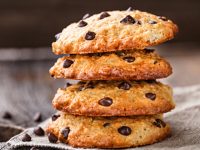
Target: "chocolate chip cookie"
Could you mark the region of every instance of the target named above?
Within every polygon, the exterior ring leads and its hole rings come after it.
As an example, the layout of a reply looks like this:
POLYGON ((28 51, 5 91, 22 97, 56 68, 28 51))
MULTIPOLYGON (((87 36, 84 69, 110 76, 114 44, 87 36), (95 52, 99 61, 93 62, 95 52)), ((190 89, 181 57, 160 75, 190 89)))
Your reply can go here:
POLYGON ((73 23, 65 28, 61 33, 56 36, 58 38, 57 41, 53 42, 52 45, 53 52, 56 54, 79 54, 88 53, 107 52, 119 50, 130 49, 132 50, 137 49, 143 49, 147 47, 159 44, 168 40, 172 39, 178 31, 178 27, 170 20, 164 17, 157 16, 149 13, 136 10, 129 10, 127 11, 112 11, 104 12, 100 13, 79 21, 77 23, 73 23))
POLYGON ((71 85, 67 87, 62 89, 58 89, 57 93, 53 100, 53 106, 58 110, 72 114, 76 115, 95 116, 120 116, 143 115, 149 115, 162 113, 167 112, 171 110, 175 107, 172 97, 172 91, 170 87, 159 82, 153 81, 99 81, 81 82, 77 84, 71 85))
POLYGON ((50 70, 50 74, 56 78, 63 78, 83 80, 146 80, 162 78, 169 76, 172 72, 172 69, 169 63, 165 59, 161 57, 153 50, 145 49, 146 50, 126 51, 116 52, 91 54, 77 55, 64 56, 64 57, 58 59, 54 66, 50 70))
POLYGON ((135 147, 154 143, 162 140, 167 137, 170 133, 170 125, 164 122, 161 115, 151 116, 122 117, 93 117, 77 116, 65 114, 62 113, 58 119, 50 123, 47 129, 47 133, 58 139, 62 142, 70 145, 74 147, 83 147, 90 148, 88 147, 109 148, 118 148, 135 147))

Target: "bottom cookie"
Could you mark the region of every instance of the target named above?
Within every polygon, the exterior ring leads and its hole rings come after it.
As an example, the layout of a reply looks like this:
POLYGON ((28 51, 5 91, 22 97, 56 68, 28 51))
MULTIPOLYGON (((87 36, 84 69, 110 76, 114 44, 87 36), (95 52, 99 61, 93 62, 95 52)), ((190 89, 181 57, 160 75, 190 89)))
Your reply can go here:
POLYGON ((47 133, 55 138, 57 138, 62 142, 70 145, 74 147, 93 148, 91 147, 102 148, 120 148, 135 147, 154 143, 162 140, 167 137, 170 133, 170 126, 163 121, 162 120, 162 115, 147 116, 125 117, 93 117, 77 116, 61 113, 58 118, 54 117, 52 122, 49 125, 47 129, 47 133))

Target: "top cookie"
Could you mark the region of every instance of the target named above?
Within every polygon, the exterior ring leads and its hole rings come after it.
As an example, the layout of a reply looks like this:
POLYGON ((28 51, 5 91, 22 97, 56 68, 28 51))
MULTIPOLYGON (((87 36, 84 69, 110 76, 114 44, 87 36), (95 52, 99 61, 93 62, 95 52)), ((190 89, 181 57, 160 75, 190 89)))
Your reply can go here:
POLYGON ((73 23, 65 28, 62 32, 58 37, 57 41, 52 43, 52 49, 55 54, 79 54, 88 53, 105 52, 121 50, 128 49, 143 49, 149 46, 153 46, 166 41, 172 39, 178 31, 178 27, 172 21, 167 19, 164 17, 157 16, 149 13, 136 10, 130 11, 109 11, 94 15, 88 18, 82 20, 77 23, 73 23))

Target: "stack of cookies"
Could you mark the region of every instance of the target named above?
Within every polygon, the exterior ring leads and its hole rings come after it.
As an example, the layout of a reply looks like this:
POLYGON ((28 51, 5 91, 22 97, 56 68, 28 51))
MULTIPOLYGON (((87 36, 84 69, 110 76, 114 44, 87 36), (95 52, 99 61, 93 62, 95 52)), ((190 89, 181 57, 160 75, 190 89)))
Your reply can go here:
POLYGON ((170 134, 170 126, 163 121, 162 114, 172 110, 175 106, 172 96, 172 88, 155 80, 169 76, 173 72, 169 63, 163 58, 158 55, 154 50, 145 48, 164 42, 173 38, 178 31, 178 27, 171 21, 166 18, 143 12, 129 8, 127 11, 113 11, 105 12, 91 16, 85 15, 83 19, 77 23, 74 23, 65 28, 58 37, 57 41, 52 44, 54 54, 68 54, 63 57, 58 59, 54 66, 50 69, 50 74, 55 78, 82 80, 75 84, 67 84, 66 88, 59 88, 53 100, 53 107, 60 111, 59 114, 53 116, 52 120, 47 129, 49 141, 55 143, 59 140, 74 147, 122 148, 129 147, 134 147, 154 143, 163 139, 170 134))

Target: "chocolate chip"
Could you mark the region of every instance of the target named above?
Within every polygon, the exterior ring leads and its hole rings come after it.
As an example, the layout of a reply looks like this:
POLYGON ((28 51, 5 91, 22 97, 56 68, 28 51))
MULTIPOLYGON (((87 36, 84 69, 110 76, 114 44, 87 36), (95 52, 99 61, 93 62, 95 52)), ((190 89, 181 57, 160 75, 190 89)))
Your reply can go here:
POLYGON ((101 99, 98 101, 98 105, 99 104, 103 106, 110 106, 113 102, 113 100, 112 99, 108 97, 105 97, 101 99))
POLYGON ((147 93, 145 94, 146 98, 147 98, 151 100, 155 100, 156 98, 156 94, 152 93, 147 93))
POLYGON ((130 63, 135 61, 135 57, 129 56, 125 57, 122 59, 130 63))
POLYGON ((135 19, 131 16, 129 15, 128 14, 125 18, 120 21, 120 23, 131 24, 132 24, 136 23, 135 19))
POLYGON ((41 122, 42 120, 42 116, 40 112, 38 112, 34 115, 33 120, 36 122, 41 122))
POLYGON ((88 13, 84 15, 82 19, 84 19, 82 20, 86 19, 90 17, 90 14, 88 13))
POLYGON ((6 113, 5 111, 2 117, 4 119, 12 119, 12 117, 11 113, 6 111, 6 113))
POLYGON ((152 49, 144 49, 144 50, 146 54, 151 53, 152 53, 156 50, 152 49))
POLYGON ((33 147, 29 150, 40 150, 38 148, 34 147, 33 147))
POLYGON ((137 24, 140 25, 142 24, 141 21, 137 21, 137 24))
POLYGON ((40 136, 44 136, 45 133, 44 130, 40 127, 39 126, 35 128, 34 129, 33 131, 35 135, 40 136))
POLYGON ((63 64, 63 68, 67 68, 71 66, 74 62, 71 60, 66 59, 63 64))
POLYGON ((163 16, 159 16, 158 18, 164 21, 165 21, 169 20, 167 18, 163 16))
POLYGON ((71 128, 67 127, 63 129, 62 128, 61 133, 66 140, 68 137, 69 131, 70 133, 70 129, 71 128))
POLYGON ((24 142, 28 142, 32 140, 31 136, 28 134, 24 134, 22 138, 23 143, 24 142))
POLYGON ((131 128, 130 128, 126 126, 123 126, 119 128, 118 131, 119 133, 126 136, 130 135, 132 131, 131 128))
POLYGON ((48 136, 47 134, 49 142, 52 143, 56 143, 58 140, 58 138, 52 133, 48 133, 48 136))
POLYGON ((56 75, 52 74, 51 73, 51 77, 54 77, 56 75))
POLYGON ((156 60, 155 59, 154 64, 157 64, 159 62, 156 60))
POLYGON ((86 22, 82 20, 81 20, 78 25, 78 27, 82 27, 87 26, 87 22, 86 22))
POLYGON ((60 116, 60 114, 53 114, 51 118, 53 122, 54 121, 57 120, 60 116))
POLYGON ((93 40, 95 38, 96 34, 96 33, 89 31, 88 31, 85 36, 85 39, 88 40, 93 40))
POLYGON ((106 12, 104 12, 100 15, 99 19, 103 19, 110 16, 110 14, 106 12))
POLYGON ((65 85, 65 89, 66 88, 72 85, 72 84, 67 82, 65 85))
POLYGON ((152 24, 157 24, 157 22, 155 21, 150 20, 149 23, 152 24))
POLYGON ((163 127, 167 126, 166 125, 166 123, 160 119, 156 119, 154 123, 153 121, 153 125, 154 125, 160 128, 163 127))
POLYGON ((130 7, 125 11, 133 11, 135 10, 131 7, 130 7))
POLYGON ((131 88, 131 84, 130 84, 127 82, 123 82, 119 84, 118 87, 119 89, 128 90, 131 88))
POLYGON ((104 122, 103 127, 107 127, 110 126, 110 123, 105 123, 104 122))
POLYGON ((55 35, 56 40, 58 40, 60 37, 61 33, 59 33, 55 35))

